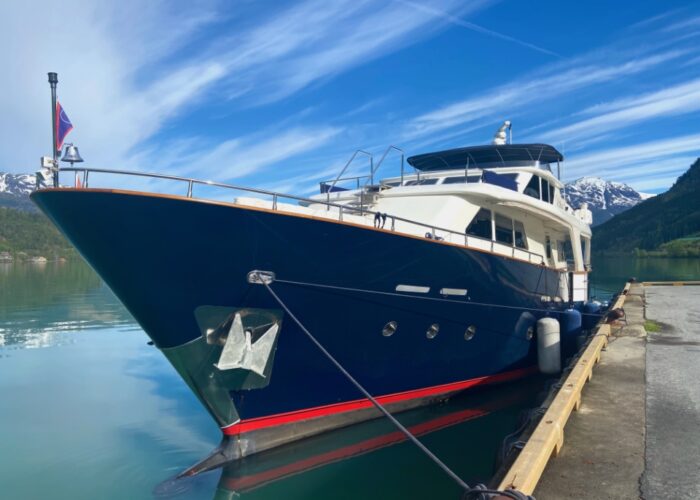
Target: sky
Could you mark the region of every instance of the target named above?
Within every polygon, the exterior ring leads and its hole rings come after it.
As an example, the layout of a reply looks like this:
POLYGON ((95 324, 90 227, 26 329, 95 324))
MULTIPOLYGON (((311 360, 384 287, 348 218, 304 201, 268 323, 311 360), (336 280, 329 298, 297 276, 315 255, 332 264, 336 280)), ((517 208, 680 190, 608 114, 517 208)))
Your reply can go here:
MULTIPOLYGON (((151 171, 309 195, 318 190, 318 181, 333 179, 356 149, 369 151, 377 162, 389 144, 403 149, 408 155, 490 142, 498 126, 506 119, 513 121, 513 142, 546 142, 558 148, 565 155, 564 181, 592 175, 626 183, 643 192, 662 193, 700 154, 700 3, 650 0, 590 1, 583 2, 492 0, 392 0, 208 1, 64 0, 60 2, 4 0, 0 6, 0 165, 0 171, 34 172, 42 155, 51 155, 51 133, 49 71, 58 72, 58 98, 75 127, 66 140, 78 145, 87 167, 151 171)), ((377 173, 381 177, 396 175, 401 161, 393 149, 377 173)), ((359 155, 347 173, 362 175, 368 171, 367 156, 359 155)))

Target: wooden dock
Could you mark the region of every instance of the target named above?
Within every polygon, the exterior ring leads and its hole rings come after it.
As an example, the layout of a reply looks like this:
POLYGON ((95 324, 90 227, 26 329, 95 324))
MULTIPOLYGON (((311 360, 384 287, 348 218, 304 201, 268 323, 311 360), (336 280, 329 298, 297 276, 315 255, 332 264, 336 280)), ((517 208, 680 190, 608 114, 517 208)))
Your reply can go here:
POLYGON ((610 309, 625 307, 626 317, 620 322, 600 325, 569 374, 562 378, 561 387, 549 401, 544 415, 531 433, 520 453, 502 477, 498 489, 513 488, 542 500, 566 498, 588 499, 611 498, 700 498, 700 433, 700 386, 689 382, 700 378, 700 290, 688 287, 700 285, 700 281, 654 282, 629 283, 610 309), (645 327, 651 319, 660 330, 647 333, 645 327), (590 384, 594 369, 599 374, 590 384), (564 448, 565 430, 568 444, 564 448))
MULTIPOLYGON (((610 332, 610 324, 599 324, 587 347, 576 363, 536 428, 501 482, 498 489, 515 489, 527 494, 533 493, 550 458, 559 454, 564 443, 564 429, 571 413, 580 407, 583 387, 592 378, 594 365, 600 360, 601 352, 607 345, 610 332)), ((622 308, 630 287, 629 282, 610 309, 622 308)))

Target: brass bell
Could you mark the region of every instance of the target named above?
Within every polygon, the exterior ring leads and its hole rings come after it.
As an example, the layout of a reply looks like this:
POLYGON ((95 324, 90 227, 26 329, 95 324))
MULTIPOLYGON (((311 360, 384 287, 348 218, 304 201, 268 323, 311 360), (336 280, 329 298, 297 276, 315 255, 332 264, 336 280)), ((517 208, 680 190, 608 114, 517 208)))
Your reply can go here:
POLYGON ((71 143, 66 145, 63 157, 60 160, 64 162, 68 162, 72 164, 81 162, 85 161, 81 157, 79 153, 78 148, 71 143))

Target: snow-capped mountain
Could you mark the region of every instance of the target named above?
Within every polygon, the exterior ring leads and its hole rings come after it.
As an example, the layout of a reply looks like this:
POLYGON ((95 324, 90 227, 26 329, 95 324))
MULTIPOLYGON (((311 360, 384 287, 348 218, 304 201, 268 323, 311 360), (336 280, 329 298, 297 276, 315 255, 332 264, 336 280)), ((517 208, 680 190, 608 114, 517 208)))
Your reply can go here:
POLYGON ((593 215, 593 226, 598 225, 634 206, 653 195, 641 194, 627 184, 605 180, 597 177, 584 177, 566 185, 566 197, 568 202, 572 207, 577 208, 583 203, 587 203, 593 215))
POLYGON ((17 196, 28 196, 33 190, 35 186, 36 180, 35 176, 31 174, 18 174, 4 173, 0 172, 0 193, 5 193, 17 196))
POLYGON ((23 210, 35 210, 35 207, 29 199, 29 194, 34 190, 36 181, 35 175, 29 174, 18 174, 4 173, 0 172, 0 205, 23 210))

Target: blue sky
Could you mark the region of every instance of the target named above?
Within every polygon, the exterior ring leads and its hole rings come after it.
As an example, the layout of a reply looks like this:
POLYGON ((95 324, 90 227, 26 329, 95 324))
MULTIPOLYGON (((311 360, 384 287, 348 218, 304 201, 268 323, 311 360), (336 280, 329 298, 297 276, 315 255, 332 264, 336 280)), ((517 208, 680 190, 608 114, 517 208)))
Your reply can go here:
MULTIPOLYGON (((505 118, 513 121, 514 142, 550 142, 566 155, 565 180, 592 174, 627 183, 643 192, 665 191, 700 154, 700 6, 697 2, 651 1, 524 2, 483 0, 395 1, 352 0, 316 1, 163 2, 66 0, 61 2, 10 2, 0 6, 0 41, 5 49, 0 59, 3 72, 0 99, 0 171, 34 172, 40 155, 50 152, 49 89, 45 72, 59 72, 59 98, 76 128, 67 138, 77 144, 90 166, 164 172, 307 194, 317 190, 317 181, 333 177, 356 148, 363 148, 379 156, 389 143, 402 147, 409 154, 489 142, 496 128, 505 118)), ((398 162, 394 160, 381 170, 385 175, 396 173, 398 162)), ((359 161, 354 170, 359 173, 366 167, 359 161)))

